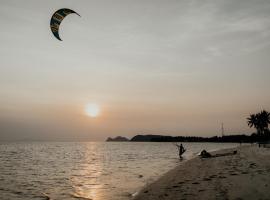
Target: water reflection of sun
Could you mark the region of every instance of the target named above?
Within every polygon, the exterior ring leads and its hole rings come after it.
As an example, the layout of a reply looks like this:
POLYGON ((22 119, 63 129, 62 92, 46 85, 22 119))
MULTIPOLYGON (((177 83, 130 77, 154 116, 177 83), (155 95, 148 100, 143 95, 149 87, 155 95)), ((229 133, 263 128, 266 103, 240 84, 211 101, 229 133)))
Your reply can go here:
POLYGON ((79 198, 87 200, 87 199, 91 200, 95 199, 96 200, 101 200, 103 199, 101 193, 100 195, 101 191, 100 188, 81 188, 75 187, 75 191, 73 195, 72 196, 76 197, 74 198, 79 198))
POLYGON ((90 142, 92 143, 85 144, 85 154, 82 159, 83 159, 76 168, 76 171, 71 180, 72 186, 75 192, 71 195, 75 197, 75 198, 79 198, 93 200, 91 199, 98 200, 103 200, 104 195, 102 191, 102 185, 99 181, 99 178, 101 174, 102 170, 102 164, 100 159, 94 157, 99 155, 97 154, 92 153, 95 152, 97 148, 96 147, 97 144, 90 142))

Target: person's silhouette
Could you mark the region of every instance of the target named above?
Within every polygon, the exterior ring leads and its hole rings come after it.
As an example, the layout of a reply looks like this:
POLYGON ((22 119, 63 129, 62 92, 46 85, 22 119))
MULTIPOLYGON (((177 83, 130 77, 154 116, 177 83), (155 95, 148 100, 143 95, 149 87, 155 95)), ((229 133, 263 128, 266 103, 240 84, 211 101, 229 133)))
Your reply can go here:
POLYGON ((186 150, 183 146, 182 143, 180 145, 176 144, 177 148, 178 146, 179 156, 181 160, 182 156, 186 150))

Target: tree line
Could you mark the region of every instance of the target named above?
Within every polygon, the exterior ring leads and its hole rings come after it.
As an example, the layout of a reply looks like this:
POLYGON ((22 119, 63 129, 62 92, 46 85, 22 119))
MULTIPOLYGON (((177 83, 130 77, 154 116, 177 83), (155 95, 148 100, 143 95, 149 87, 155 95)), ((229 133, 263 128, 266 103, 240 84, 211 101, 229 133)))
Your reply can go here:
POLYGON ((244 135, 246 134, 238 135, 231 135, 219 136, 207 137, 187 136, 176 136, 154 135, 137 135, 133 137, 130 141, 141 142, 232 142, 243 143, 266 142, 270 142, 270 134, 269 127, 268 127, 270 123, 270 113, 265 110, 263 110, 259 112, 254 114, 251 114, 247 119, 248 126, 252 128, 253 126, 257 131, 257 132, 250 135, 244 135))

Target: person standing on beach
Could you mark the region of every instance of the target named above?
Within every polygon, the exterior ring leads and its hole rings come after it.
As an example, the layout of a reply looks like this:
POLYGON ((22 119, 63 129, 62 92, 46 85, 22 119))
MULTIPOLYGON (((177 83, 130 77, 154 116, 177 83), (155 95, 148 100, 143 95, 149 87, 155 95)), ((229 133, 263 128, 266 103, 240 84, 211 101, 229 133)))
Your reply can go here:
POLYGON ((182 143, 180 145, 176 144, 176 147, 177 145, 179 152, 179 156, 181 160, 182 156, 186 150, 183 146, 182 143))

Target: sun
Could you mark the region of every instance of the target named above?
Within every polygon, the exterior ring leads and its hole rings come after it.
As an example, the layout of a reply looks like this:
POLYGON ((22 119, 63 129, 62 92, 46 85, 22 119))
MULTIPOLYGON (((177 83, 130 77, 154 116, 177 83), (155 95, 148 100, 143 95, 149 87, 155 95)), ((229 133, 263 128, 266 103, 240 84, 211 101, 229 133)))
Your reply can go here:
POLYGON ((100 109, 98 105, 93 103, 90 103, 86 105, 85 108, 85 112, 87 116, 88 114, 88 116, 93 118, 97 117, 100 113, 100 109))

